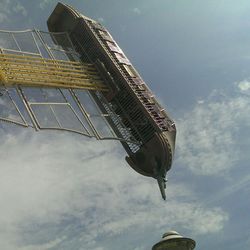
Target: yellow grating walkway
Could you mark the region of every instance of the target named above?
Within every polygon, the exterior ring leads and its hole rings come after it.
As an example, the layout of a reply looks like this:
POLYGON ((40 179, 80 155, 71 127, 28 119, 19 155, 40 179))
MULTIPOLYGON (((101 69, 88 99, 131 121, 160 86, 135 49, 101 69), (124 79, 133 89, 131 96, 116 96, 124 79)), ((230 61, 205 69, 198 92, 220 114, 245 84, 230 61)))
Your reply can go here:
POLYGON ((92 64, 84 64, 80 62, 47 59, 31 56, 27 56, 11 54, 0 54, 0 85, 3 84, 6 86, 18 85, 32 87, 47 87, 70 88, 93 90, 108 91, 108 88, 105 86, 98 73, 92 64))

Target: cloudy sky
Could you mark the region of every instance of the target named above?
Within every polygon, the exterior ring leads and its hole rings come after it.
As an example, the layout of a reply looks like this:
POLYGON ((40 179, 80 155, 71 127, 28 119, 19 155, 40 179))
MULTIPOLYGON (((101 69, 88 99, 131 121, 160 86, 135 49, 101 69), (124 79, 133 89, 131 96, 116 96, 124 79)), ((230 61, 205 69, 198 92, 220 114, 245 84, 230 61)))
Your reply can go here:
MULTIPOLYGON (((178 131, 175 161, 168 177, 167 192, 167 200, 163 201, 154 180, 138 175, 124 161, 125 154, 118 142, 97 141, 68 133, 42 132, 38 133, 8 124, 0 123, 0 250, 83 250, 87 249, 100 250, 149 250, 160 238, 163 233, 173 229, 196 240, 198 249, 203 250, 217 249, 221 250, 250 249, 250 174, 249 169, 250 149, 250 3, 246 0, 155 0, 135 0, 131 1, 113 0, 69 0, 67 2, 86 15, 98 20, 105 25, 153 91, 172 116, 176 122, 178 131)), ((58 1, 50 0, 0 0, 0 29, 19 30, 34 28, 46 30, 46 20, 58 1)))

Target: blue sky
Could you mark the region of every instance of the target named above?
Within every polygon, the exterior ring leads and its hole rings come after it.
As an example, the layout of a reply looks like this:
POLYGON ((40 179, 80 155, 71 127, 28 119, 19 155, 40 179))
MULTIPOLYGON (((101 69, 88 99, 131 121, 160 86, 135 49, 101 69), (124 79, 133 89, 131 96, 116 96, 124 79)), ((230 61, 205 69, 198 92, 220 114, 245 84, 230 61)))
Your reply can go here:
MULTIPOLYGON (((169 174, 167 188, 167 202, 162 201, 154 180, 138 175, 124 161, 125 154, 118 142, 101 142, 66 133, 44 132, 36 133, 31 130, 8 125, 1 125, 0 130, 1 137, 0 152, 0 248, 6 250, 49 250, 65 249, 78 250, 82 249, 105 250, 121 249, 128 250, 148 250, 158 240, 164 232, 173 229, 196 240, 198 249, 206 250, 210 249, 229 250, 237 249, 248 250, 250 246, 250 175, 249 170, 250 154, 250 22, 250 2, 243 0, 211 0, 207 1, 189 0, 158 0, 154 1, 142 0, 129 1, 113 0, 66 1, 87 16, 97 19, 105 25, 153 91, 175 120, 178 133, 177 137, 175 161, 169 174)), ((58 1, 1 0, 0 5, 0 29, 21 30, 29 28, 46 29, 46 20, 58 1)))

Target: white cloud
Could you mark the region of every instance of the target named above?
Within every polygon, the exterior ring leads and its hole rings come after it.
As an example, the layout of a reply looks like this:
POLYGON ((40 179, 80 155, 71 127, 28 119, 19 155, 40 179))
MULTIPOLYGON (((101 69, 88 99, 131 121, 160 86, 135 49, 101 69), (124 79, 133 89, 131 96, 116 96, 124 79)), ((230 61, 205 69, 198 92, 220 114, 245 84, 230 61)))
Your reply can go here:
POLYGON ((205 234, 221 231, 229 216, 220 209, 201 206, 198 202, 191 202, 195 194, 184 185, 168 185, 168 197, 166 203, 161 200, 155 181, 137 174, 125 164, 118 142, 109 142, 90 140, 83 137, 68 134, 44 133, 33 133, 28 130, 16 129, 10 134, 3 128, 0 132, 1 139, 0 152, 1 163, 0 168, 0 248, 5 250, 48 249, 109 249, 101 245, 100 237, 111 240, 117 239, 126 232, 134 237, 147 229, 149 233, 156 231, 164 232, 168 228, 183 228, 191 231, 195 234, 205 234))
POLYGON ((198 100, 197 103, 199 104, 203 104, 204 102, 204 100, 198 100))
POLYGON ((56 247, 66 238, 64 237, 62 238, 58 238, 54 240, 50 241, 47 243, 39 245, 36 244, 26 245, 24 247, 20 247, 19 250, 48 250, 56 247))
POLYGON ((7 20, 7 16, 10 11, 10 0, 4 0, 0 2, 0 23, 5 21, 7 20))
POLYGON ((185 114, 185 116, 177 121, 178 132, 177 141, 177 160, 182 164, 188 167, 194 172, 198 174, 210 175, 215 174, 222 174, 237 164, 241 159, 245 158, 250 159, 248 152, 250 148, 241 146, 245 145, 249 145, 250 111, 250 100, 248 96, 243 95, 228 97, 225 94, 221 95, 216 91, 207 100, 194 106, 194 108, 185 114), (241 150, 243 147, 246 151, 241 150))
POLYGON ((249 235, 246 241, 248 249, 249 247, 250 249, 250 232, 249 235))
POLYGON ((204 205, 208 205, 225 199, 226 198, 234 196, 235 194, 241 190, 248 191, 250 191, 250 175, 244 175, 239 181, 239 179, 236 181, 233 179, 229 185, 226 185, 226 187, 222 188, 212 195, 211 198, 207 199, 204 205))
POLYGON ((249 94, 250 94, 250 81, 245 79, 246 80, 240 81, 235 83, 236 85, 242 93, 249 94))
POLYGON ((103 17, 99 17, 98 20, 100 23, 104 23, 105 21, 103 17))
POLYGON ((17 2, 15 6, 12 7, 14 8, 12 8, 15 13, 19 13, 24 16, 27 16, 27 11, 24 7, 20 2, 17 2))
POLYGON ((0 23, 3 22, 8 22, 12 20, 13 19, 12 14, 13 16, 15 12, 16 13, 20 14, 24 16, 27 16, 27 11, 23 5, 19 1, 1 0, 0 5, 0 23))
POLYGON ((144 247, 137 247, 133 250, 145 250, 144 247))
POLYGON ((45 9, 47 6, 53 2, 56 2, 53 0, 42 0, 41 2, 40 0, 39 6, 41 9, 45 9))
POLYGON ((133 8, 132 12, 137 15, 140 15, 141 14, 141 10, 139 8, 135 7, 136 8, 133 8))

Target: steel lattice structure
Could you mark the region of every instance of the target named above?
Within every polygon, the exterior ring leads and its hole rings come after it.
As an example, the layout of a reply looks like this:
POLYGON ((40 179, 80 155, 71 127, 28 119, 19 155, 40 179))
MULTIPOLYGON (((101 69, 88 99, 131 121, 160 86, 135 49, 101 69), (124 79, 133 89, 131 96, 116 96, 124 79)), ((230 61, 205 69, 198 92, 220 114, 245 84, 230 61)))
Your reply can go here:
POLYGON ((167 171, 171 168, 174 153, 176 129, 174 123, 158 102, 146 84, 107 30, 101 24, 81 14, 68 5, 58 4, 48 20, 48 27, 50 32, 43 32, 36 30, 28 30, 20 32, 0 31, 0 121, 5 121, 28 127, 32 127, 37 130, 44 129, 50 129, 72 131, 90 137, 95 137, 99 139, 111 139, 120 140, 128 155, 126 159, 130 166, 139 173, 157 179, 163 197, 165 200, 165 179, 167 171))

